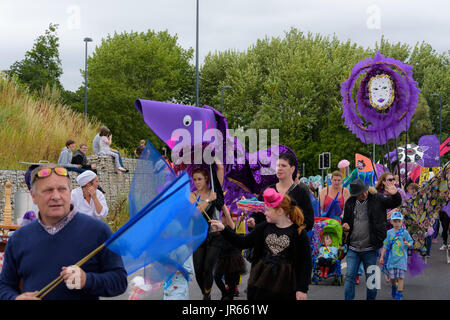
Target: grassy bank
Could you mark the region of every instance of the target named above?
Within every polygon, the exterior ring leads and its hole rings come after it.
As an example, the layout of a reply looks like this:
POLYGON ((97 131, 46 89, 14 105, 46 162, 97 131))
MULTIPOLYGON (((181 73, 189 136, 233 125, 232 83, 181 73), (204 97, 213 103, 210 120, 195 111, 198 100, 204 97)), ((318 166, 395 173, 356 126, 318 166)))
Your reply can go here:
POLYGON ((61 150, 65 145, 66 140, 71 139, 75 141, 77 145, 84 142, 89 146, 90 154, 92 150, 92 141, 101 123, 94 121, 88 121, 85 125, 84 115, 75 112, 69 107, 58 102, 59 92, 48 88, 42 90, 38 97, 33 97, 26 88, 21 87, 8 78, 0 75, 0 140, 1 144, 0 151, 0 169, 26 169, 27 166, 19 164, 20 161, 35 162, 42 160, 47 160, 51 162, 57 162, 61 150))

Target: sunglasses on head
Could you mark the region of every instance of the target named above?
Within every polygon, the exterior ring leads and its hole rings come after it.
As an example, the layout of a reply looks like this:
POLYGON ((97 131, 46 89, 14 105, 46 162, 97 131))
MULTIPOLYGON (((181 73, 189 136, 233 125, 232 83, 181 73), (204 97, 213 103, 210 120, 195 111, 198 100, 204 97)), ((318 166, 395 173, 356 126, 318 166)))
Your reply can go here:
POLYGON ((38 171, 35 176, 37 178, 44 178, 50 176, 54 171, 57 175, 62 176, 68 176, 68 172, 66 168, 60 167, 57 167, 53 168, 44 168, 38 171))

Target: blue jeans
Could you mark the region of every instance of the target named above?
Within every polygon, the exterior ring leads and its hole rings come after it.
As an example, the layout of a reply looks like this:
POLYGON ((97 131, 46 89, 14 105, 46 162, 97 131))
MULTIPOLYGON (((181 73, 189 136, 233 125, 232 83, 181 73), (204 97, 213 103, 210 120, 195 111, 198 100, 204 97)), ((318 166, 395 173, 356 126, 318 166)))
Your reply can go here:
MULTIPOLYGON (((363 264, 366 276, 367 280, 371 274, 367 274, 367 268, 372 265, 377 265, 378 251, 374 250, 363 252, 356 252, 350 249, 349 249, 346 257, 347 269, 345 278, 344 287, 345 300, 353 300, 355 296, 355 281, 361 261, 363 264)), ((371 289, 367 288, 366 295, 366 300, 375 300, 377 293, 377 289, 371 289)))
POLYGON ((124 167, 123 166, 122 158, 120 154, 121 153, 114 151, 110 151, 115 153, 118 154, 119 158, 119 160, 120 166, 124 167))
POLYGON ((87 169, 72 167, 69 167, 65 168, 69 171, 71 171, 76 172, 80 174, 87 170, 87 169))

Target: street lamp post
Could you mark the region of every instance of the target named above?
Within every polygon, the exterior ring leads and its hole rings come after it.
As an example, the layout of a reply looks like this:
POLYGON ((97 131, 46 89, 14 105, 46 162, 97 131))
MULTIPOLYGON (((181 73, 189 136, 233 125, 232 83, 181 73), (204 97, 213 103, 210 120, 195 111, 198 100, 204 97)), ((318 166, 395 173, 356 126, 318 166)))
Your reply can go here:
POLYGON ((86 37, 85 39, 84 37, 85 47, 85 113, 84 111, 85 118, 85 122, 87 125, 87 46, 88 42, 92 42, 93 41, 92 38, 86 37))
MULTIPOLYGON (((440 105, 439 122, 439 144, 443 143, 442 142, 442 98, 440 94, 432 94, 433 97, 439 97, 440 105)), ((440 161, 440 167, 441 165, 441 159, 440 161)))
POLYGON ((222 86, 221 91, 221 112, 223 115, 223 93, 224 89, 230 89, 233 87, 229 86, 222 86))

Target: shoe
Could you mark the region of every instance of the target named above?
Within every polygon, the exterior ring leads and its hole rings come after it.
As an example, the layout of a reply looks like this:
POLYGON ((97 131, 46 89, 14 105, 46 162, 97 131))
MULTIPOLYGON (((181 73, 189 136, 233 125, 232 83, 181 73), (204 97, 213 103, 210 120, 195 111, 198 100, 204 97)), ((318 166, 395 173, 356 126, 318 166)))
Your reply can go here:
POLYGON ((117 169, 123 172, 128 172, 128 170, 126 168, 122 167, 118 167, 117 169))
POLYGON ((239 297, 240 293, 238 288, 236 285, 235 289, 234 294, 233 292, 234 297, 239 297))
POLYGON ((203 300, 211 300, 211 294, 209 293, 205 294, 203 294, 203 300))
POLYGON ((359 275, 360 274, 356 275, 355 284, 359 284, 359 275))
POLYGON ((447 250, 447 246, 448 245, 444 244, 440 247, 440 249, 438 250, 443 251, 447 250))
POLYGON ((397 291, 397 293, 395 297, 395 300, 403 300, 403 293, 401 291, 397 291))
POLYGON ((329 277, 328 276, 329 267, 325 267, 324 272, 324 277, 325 279, 329 277))
POLYGON ((397 290, 398 286, 397 285, 393 285, 391 290, 391 294, 392 298, 393 298, 395 299, 397 294, 397 290))
POLYGON ((320 267, 320 271, 319 278, 323 278, 324 272, 324 267, 320 267))

